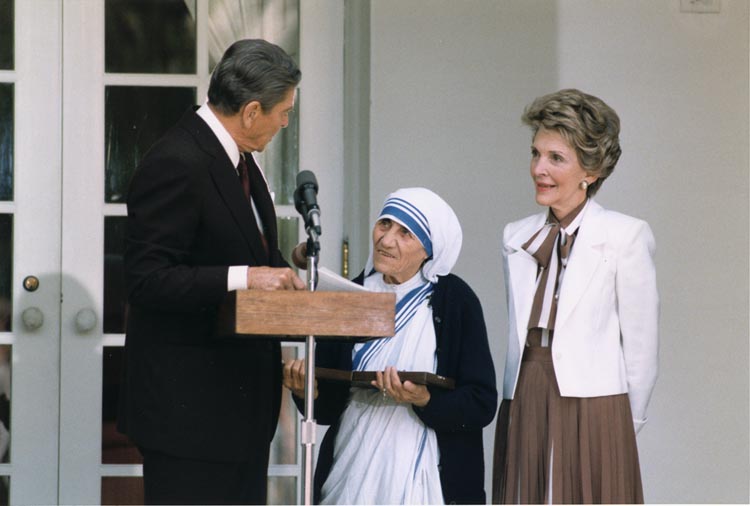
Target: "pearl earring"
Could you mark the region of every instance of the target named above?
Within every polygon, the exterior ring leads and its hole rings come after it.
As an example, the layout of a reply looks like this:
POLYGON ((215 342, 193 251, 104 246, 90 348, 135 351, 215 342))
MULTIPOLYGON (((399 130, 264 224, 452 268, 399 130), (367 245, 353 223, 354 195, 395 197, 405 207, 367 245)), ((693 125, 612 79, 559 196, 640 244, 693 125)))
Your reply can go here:
POLYGON ((587 181, 584 180, 580 182, 579 187, 581 190, 586 191, 587 191, 589 184, 587 181))

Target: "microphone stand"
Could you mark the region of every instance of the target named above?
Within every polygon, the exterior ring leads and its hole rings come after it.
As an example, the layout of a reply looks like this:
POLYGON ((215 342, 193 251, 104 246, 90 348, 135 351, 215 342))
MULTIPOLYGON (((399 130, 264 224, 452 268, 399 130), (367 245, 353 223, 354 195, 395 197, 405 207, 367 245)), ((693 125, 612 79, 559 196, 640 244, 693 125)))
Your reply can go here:
MULTIPOLYGON (((305 353, 306 382, 305 387, 305 414, 301 426, 301 443, 304 447, 304 460, 303 464, 304 480, 303 484, 304 506, 312 505, 313 480, 313 448, 316 438, 315 430, 316 424, 314 417, 315 363, 315 338, 311 335, 306 336, 305 353)), ((307 282, 309 291, 315 291, 318 283, 318 275, 317 268, 320 246, 318 240, 318 233, 313 225, 305 227, 308 234, 306 248, 307 270, 307 282)))

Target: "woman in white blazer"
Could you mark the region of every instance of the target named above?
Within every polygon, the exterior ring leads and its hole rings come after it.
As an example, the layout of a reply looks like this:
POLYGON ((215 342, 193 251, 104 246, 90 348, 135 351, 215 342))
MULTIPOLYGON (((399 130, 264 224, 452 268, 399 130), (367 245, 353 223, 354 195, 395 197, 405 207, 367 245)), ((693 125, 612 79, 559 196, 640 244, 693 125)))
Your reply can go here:
POLYGON ((643 503, 643 496, 635 435, 646 422, 646 409, 658 372, 658 299, 654 261, 654 238, 647 222, 605 209, 591 198, 614 169, 621 152, 618 139, 620 126, 617 114, 600 99, 576 90, 564 90, 536 99, 525 111, 523 120, 533 131, 530 171, 538 204, 547 207, 546 211, 506 225, 503 237, 503 256, 509 319, 509 331, 502 400, 497 423, 493 477, 493 503, 643 503))

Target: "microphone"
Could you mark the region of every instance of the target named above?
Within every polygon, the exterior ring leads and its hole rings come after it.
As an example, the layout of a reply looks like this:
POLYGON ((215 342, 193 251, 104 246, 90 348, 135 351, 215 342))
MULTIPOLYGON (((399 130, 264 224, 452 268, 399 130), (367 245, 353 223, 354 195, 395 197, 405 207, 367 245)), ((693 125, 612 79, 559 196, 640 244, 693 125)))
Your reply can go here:
POLYGON ((306 228, 309 234, 311 227, 317 235, 321 235, 320 216, 320 210, 317 203, 317 197, 318 185, 315 175, 310 171, 305 170, 298 173, 296 178, 297 188, 294 193, 295 209, 304 217, 306 228))

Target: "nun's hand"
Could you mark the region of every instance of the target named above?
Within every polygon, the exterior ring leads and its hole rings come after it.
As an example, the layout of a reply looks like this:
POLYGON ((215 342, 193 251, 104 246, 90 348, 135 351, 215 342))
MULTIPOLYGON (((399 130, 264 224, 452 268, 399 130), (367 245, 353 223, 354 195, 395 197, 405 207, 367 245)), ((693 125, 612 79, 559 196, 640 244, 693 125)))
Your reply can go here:
POLYGON ((426 386, 413 383, 410 381, 401 382, 395 367, 389 365, 384 372, 376 371, 376 379, 372 384, 385 394, 398 402, 409 403, 419 407, 423 407, 427 405, 430 399, 430 393, 426 386))

